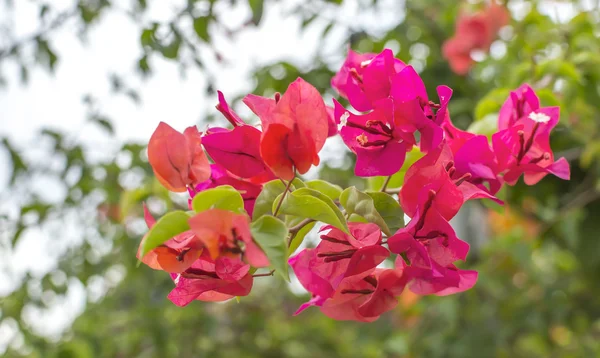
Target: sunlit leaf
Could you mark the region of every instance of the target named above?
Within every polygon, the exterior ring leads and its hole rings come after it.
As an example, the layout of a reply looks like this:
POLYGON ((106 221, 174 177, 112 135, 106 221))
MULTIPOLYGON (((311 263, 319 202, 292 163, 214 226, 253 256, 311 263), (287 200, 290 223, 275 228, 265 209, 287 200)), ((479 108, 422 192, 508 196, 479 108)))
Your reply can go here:
POLYGON ((188 223, 190 215, 183 211, 175 211, 166 214, 157 221, 146 236, 142 243, 141 254, 143 256, 155 248, 177 235, 191 229, 188 223))
POLYGON ((243 212, 244 206, 243 198, 237 190, 230 186, 218 186, 220 187, 205 190, 200 192, 195 195, 192 201, 192 207, 195 212, 199 212, 216 208, 236 212, 243 212))

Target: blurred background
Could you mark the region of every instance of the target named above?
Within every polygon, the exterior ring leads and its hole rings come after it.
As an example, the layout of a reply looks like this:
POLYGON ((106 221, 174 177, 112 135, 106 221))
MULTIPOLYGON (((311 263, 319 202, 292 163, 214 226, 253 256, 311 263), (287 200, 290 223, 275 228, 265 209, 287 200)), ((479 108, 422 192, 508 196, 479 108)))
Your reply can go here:
MULTIPOLYGON (((501 28, 490 48, 471 52, 474 63, 466 75, 453 73, 442 53, 443 43, 453 36, 459 15, 486 8, 486 1, 417 0, 0 0, 0 355, 40 357, 599 357, 600 349, 600 1, 504 0, 512 18, 510 24, 501 28), (336 95, 328 83, 342 63, 349 47, 361 52, 378 52, 386 47, 419 71, 433 99, 436 85, 446 84, 455 90, 449 109, 456 126, 488 134, 494 126, 498 110, 510 91, 526 81, 536 87, 543 105, 561 105, 561 122, 551 136, 556 157, 565 156, 571 164, 572 180, 568 182, 549 176, 533 188, 520 183, 504 193, 508 204, 503 208, 469 204, 455 223, 459 232, 472 248, 464 268, 480 270, 479 282, 471 291, 447 297, 420 297, 404 292, 399 307, 372 324, 335 322, 313 308, 294 318, 292 314, 307 294, 274 278, 257 280, 252 294, 240 301, 221 304, 195 302, 180 309, 165 298, 173 285, 168 275, 136 264, 135 252, 146 227, 141 217, 141 202, 147 202, 156 217, 186 200, 169 194, 154 179, 145 154, 145 144, 160 120, 180 130, 195 123, 201 131, 216 120, 225 123, 214 108, 219 88, 244 118, 255 120, 238 100, 248 93, 270 95, 285 88, 299 75, 317 87, 329 103, 336 95)), ((353 157, 338 140, 331 139, 322 153, 325 164, 311 173, 343 186, 367 187, 375 182, 353 177, 353 157)))

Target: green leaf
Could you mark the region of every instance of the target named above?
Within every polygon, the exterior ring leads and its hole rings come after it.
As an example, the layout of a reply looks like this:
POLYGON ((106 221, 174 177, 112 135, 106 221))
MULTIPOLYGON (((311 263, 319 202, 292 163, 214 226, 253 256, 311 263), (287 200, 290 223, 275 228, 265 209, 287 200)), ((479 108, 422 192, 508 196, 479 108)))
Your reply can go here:
MULTIPOLYGON (((280 209, 280 213, 289 215, 298 216, 304 218, 309 218, 326 223, 338 228, 348 234, 348 230, 345 218, 339 209, 331 199, 325 195, 313 189, 307 188, 301 188, 297 190, 287 194, 284 199, 280 209)), ((281 198, 282 193, 275 201, 273 205, 274 207, 281 198)))
POLYGON ((264 0, 248 0, 248 3, 251 9, 252 13, 252 21, 254 25, 259 25, 263 15, 264 6, 264 0))
POLYGON ((175 211, 167 214, 160 218, 150 230, 142 243, 141 253, 142 257, 150 251, 177 235, 183 232, 190 230, 190 227, 188 221, 190 215, 183 211, 175 211))
POLYGON ((498 131, 498 113, 494 113, 486 115, 483 119, 474 122, 468 127, 467 131, 477 134, 486 135, 490 140, 492 135, 498 131))
POLYGON ((99 116, 94 116, 90 117, 90 122, 93 122, 97 124, 105 130, 108 134, 113 135, 115 134, 115 132, 112 124, 110 120, 106 118, 99 116))
POLYGON ((199 212, 216 208, 241 213, 244 209, 244 202, 242 197, 239 192, 230 186, 219 186, 219 187, 203 191, 195 195, 192 201, 192 207, 195 212, 199 212))
POLYGON ((346 210, 347 214, 356 214, 362 216, 369 222, 377 224, 387 236, 391 236, 392 232, 385 221, 376 208, 373 198, 369 195, 360 191, 354 187, 349 187, 343 191, 340 197, 340 203, 346 210))
MULTIPOLYGON (((317 222, 311 222, 303 227, 295 234, 290 243, 288 250, 288 256, 292 255, 296 250, 302 243, 307 234, 313 229, 317 222)), ((287 216, 285 221, 287 227, 292 227, 298 224, 304 220, 304 218, 292 216, 287 216)))
POLYGON ((404 213, 397 200, 388 194, 380 192, 367 192, 366 194, 370 196, 373 200, 375 208, 384 220, 392 234, 404 226, 404 213))
POLYGON ((210 34, 209 36, 208 30, 209 18, 207 17, 199 17, 194 19, 193 26, 197 36, 205 42, 209 42, 210 40, 210 34))
POLYGON ((289 282, 288 265, 287 261, 288 257, 288 250, 286 242, 288 233, 288 229, 282 221, 272 216, 263 216, 252 223, 250 229, 253 237, 256 242, 262 249, 268 258, 272 268, 276 270, 276 273, 289 282))
POLYGON ((546 61, 539 64, 536 68, 536 76, 540 78, 547 74, 551 74, 557 76, 562 77, 568 80, 569 82, 580 83, 582 82, 583 78, 581 73, 575 65, 569 62, 565 61, 561 58, 546 61))
MULTIPOLYGON (((262 216, 267 215, 273 215, 273 205, 277 197, 284 192, 286 185, 281 180, 277 179, 264 184, 261 192, 256 199, 253 214, 253 220, 256 220, 262 216)), ((295 177, 290 188, 292 191, 298 188, 305 187, 305 184, 299 179, 295 177)))
POLYGON ((495 113, 499 111, 501 106, 504 102, 510 93, 510 89, 506 88, 499 88, 491 91, 482 98, 477 104, 475 108, 475 121, 479 121, 489 114, 495 113))
POLYGON ((307 187, 315 190, 320 192, 320 193, 324 194, 333 200, 337 200, 342 192, 342 188, 339 186, 328 182, 323 180, 313 180, 305 183, 307 187))

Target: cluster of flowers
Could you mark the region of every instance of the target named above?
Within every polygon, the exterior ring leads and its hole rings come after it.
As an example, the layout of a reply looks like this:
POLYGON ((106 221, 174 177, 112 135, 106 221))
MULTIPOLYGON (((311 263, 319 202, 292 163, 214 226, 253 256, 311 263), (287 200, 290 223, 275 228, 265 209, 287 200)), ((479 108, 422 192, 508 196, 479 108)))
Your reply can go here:
POLYGON ((494 41, 499 30, 510 22, 510 14, 504 6, 499 5, 493 0, 490 5, 481 11, 471 14, 461 14, 456 23, 456 31, 453 37, 447 40, 444 44, 442 50, 444 56, 448 61, 451 68, 454 72, 460 75, 466 75, 474 63, 471 54, 473 50, 489 51, 491 44, 494 41))
MULTIPOLYGON (((266 215, 278 216, 278 209, 296 177, 320 162, 319 153, 328 137, 339 134, 356 158, 355 174, 360 177, 390 176, 401 170, 407 153, 417 147, 425 155, 408 169, 397 199, 402 209, 412 220, 404 227, 386 236, 375 222, 348 222, 346 229, 335 225, 324 225, 320 231, 320 243, 314 248, 303 249, 288 260, 299 282, 312 294, 312 299, 300 307, 297 313, 311 306, 318 306, 325 315, 341 320, 373 321, 397 304, 397 298, 406 288, 417 294, 447 295, 470 289, 477 281, 477 272, 458 269, 455 262, 466 258, 470 245, 458 238, 449 222, 467 200, 486 198, 502 203, 495 196, 504 184, 514 185, 522 174, 526 183, 532 186, 549 173, 569 180, 569 166, 563 157, 555 162, 548 136, 560 117, 558 107, 542 107, 532 88, 526 84, 511 93, 499 112, 498 129, 490 142, 486 136, 460 130, 452 124, 447 107, 453 91, 444 85, 437 88, 439 104, 429 100, 423 81, 413 68, 397 59, 387 49, 378 54, 358 54, 351 51, 341 69, 332 80, 332 86, 361 114, 353 114, 335 100, 333 108, 326 106, 318 91, 302 79, 294 81, 284 94, 268 98, 248 94, 243 101, 260 119, 262 131, 244 122, 229 106, 220 92, 217 108, 232 125, 232 129, 212 128, 202 135, 194 126, 181 133, 162 122, 149 141, 148 156, 156 177, 168 189, 175 192, 188 191, 191 199, 208 189, 226 185, 240 192, 244 202, 243 213, 213 207, 189 217, 189 230, 181 233, 146 253, 138 252, 138 257, 150 267, 171 273, 176 285, 168 298, 181 307, 194 300, 221 301, 248 294, 252 286, 256 268, 269 267, 272 259, 255 239, 251 228, 256 199, 269 181, 282 181, 286 189, 266 215), (395 256, 393 268, 382 268, 382 262, 395 256)), ((146 209, 145 217, 149 227, 155 225, 154 220, 146 209)), ((318 217, 300 218, 302 223, 318 221, 318 217)), ((289 233, 297 232, 298 220, 289 233)))

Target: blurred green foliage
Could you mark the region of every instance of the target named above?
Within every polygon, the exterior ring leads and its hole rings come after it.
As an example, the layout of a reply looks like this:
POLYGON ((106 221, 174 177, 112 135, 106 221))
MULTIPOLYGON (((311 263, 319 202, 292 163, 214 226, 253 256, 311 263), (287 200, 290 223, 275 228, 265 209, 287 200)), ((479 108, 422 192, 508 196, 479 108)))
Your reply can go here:
MULTIPOLYGON (((572 181, 566 182, 549 176, 533 188, 520 184, 506 191, 509 210, 487 213, 492 233, 490 240, 467 236, 473 247, 467 267, 481 271, 477 286, 465 293, 448 297, 415 297, 405 293, 398 309, 372 324, 334 322, 313 308, 295 318, 292 314, 305 297, 294 296, 280 279, 259 278, 251 295, 237 303, 213 304, 196 302, 179 309, 165 299, 173 284, 167 275, 137 265, 135 255, 143 229, 140 202, 147 201, 162 209, 173 209, 169 195, 152 177, 143 144, 126 144, 116 151, 113 161, 95 162, 84 148, 84 141, 47 128, 38 135, 52 142, 45 157, 60 160, 61 166, 46 166, 28 159, 24 147, 5 138, 1 142, 11 161, 10 191, 19 195, 17 215, 0 215, 2 251, 12 249, 24 231, 74 217, 84 229, 81 244, 68 250, 54 271, 38 279, 28 274, 14 292, 1 299, 0 323, 17 328, 22 341, 8 345, 7 356, 56 357, 337 357, 600 357, 600 259, 600 178, 600 29, 598 8, 586 9, 577 1, 560 1, 573 6, 577 15, 566 22, 553 22, 541 1, 507 1, 516 16, 492 47, 492 53, 481 59, 466 78, 453 74, 441 54, 442 43, 452 35, 459 12, 476 5, 450 0, 407 1, 405 14, 398 14, 398 24, 382 36, 374 37, 365 29, 331 18, 320 36, 324 41, 334 27, 346 28, 348 42, 356 51, 377 52, 387 46, 398 48, 396 56, 416 66, 433 97, 435 85, 446 84, 455 90, 450 109, 454 122, 463 129, 475 121, 490 121, 510 91, 525 81, 537 87, 544 105, 561 105, 561 121, 552 138, 556 156, 565 156, 572 165, 572 181), (89 299, 85 311, 58 340, 40 336, 25 317, 27 307, 50 308, 55 301, 30 291, 31 281, 41 285, 41 292, 64 296, 71 279, 87 287, 99 279, 112 283, 100 300, 89 299), (58 179, 66 189, 65 199, 59 206, 44 201, 24 184, 39 174, 58 179), (55 280, 57 272, 62 272, 68 280, 55 280), (122 279, 115 279, 115 272, 122 272, 122 279), (109 247, 99 255, 98 247, 109 247)), ((139 25, 142 54, 136 63, 141 77, 153 74, 152 58, 158 57, 177 62, 183 69, 205 71, 198 51, 211 51, 212 30, 221 20, 212 12, 217 2, 247 3, 245 0, 191 0, 168 22, 139 25)), ((71 20, 84 35, 90 26, 101 26, 103 14, 117 10, 115 2, 104 0, 78 0, 72 10, 58 14, 49 2, 39 2, 40 32, 0 49, 0 77, 9 62, 18 64, 23 82, 29 81, 31 69, 40 66, 52 71, 61 57, 52 44, 53 31, 71 20)), ((321 50, 317 52, 311 66, 299 68, 292 62, 274 63, 254 71, 255 94, 269 94, 283 90, 300 74, 325 94, 335 96, 328 82, 336 70, 321 50)), ((324 165, 321 178, 344 187, 354 185, 361 189, 382 186, 377 179, 368 182, 353 177, 350 170, 324 165)), ((296 13, 309 31, 315 18, 349 0, 314 0, 298 6, 296 13)), ((247 0, 251 16, 245 26, 259 26, 264 10, 276 1, 247 0)), ((89 119, 113 135, 112 125, 88 96, 89 119)), ((138 94, 117 76, 112 78, 113 90, 139 102, 138 94)), ((131 18, 140 19, 152 1, 135 0, 131 18)), ((354 1, 366 9, 378 5, 378 0, 354 1)), ((484 132, 490 123, 476 122, 475 127, 484 132)), ((210 74, 206 93, 214 100, 210 74)), ((342 58, 346 50, 345 45, 333 50, 342 58)), ((349 156, 344 160, 350 169, 354 158, 349 156)), ((474 227, 488 226, 485 222, 476 221, 474 227)))

